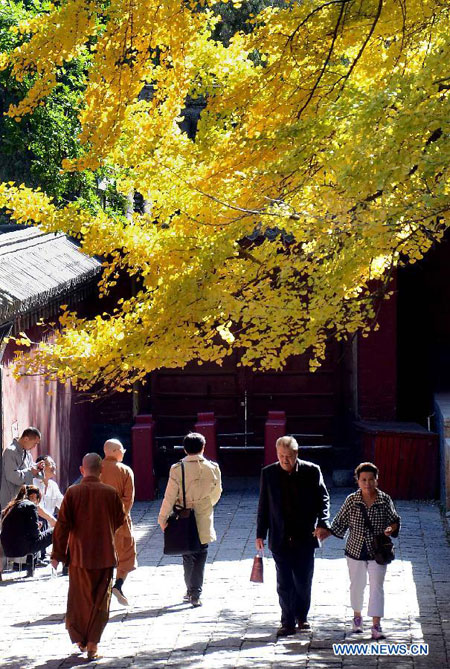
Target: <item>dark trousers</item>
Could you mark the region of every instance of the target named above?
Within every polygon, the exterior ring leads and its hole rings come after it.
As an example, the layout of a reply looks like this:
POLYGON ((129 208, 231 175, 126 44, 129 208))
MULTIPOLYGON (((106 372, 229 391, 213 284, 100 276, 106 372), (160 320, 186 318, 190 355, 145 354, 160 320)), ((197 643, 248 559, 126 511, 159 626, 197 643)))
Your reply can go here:
POLYGON ((48 547, 52 542, 53 528, 48 528, 47 530, 39 532, 39 538, 34 541, 23 541, 16 546, 8 546, 4 554, 8 557, 21 557, 27 554, 36 554, 48 547))
POLYGON ((204 544, 200 550, 191 554, 185 554, 182 556, 183 560, 184 576, 188 595, 199 598, 203 585, 204 571, 208 550, 208 544, 204 544))
MULTIPOLYGON (((45 519, 40 519, 41 525, 41 532, 43 532, 49 529, 48 521, 45 519)), ((45 559, 46 555, 46 547, 43 547, 40 552, 40 556, 42 560, 45 559)))
POLYGON ((49 546, 52 542, 53 528, 48 528, 40 533, 40 538, 31 544, 30 543, 30 548, 29 552, 37 553, 43 550, 49 546))
POLYGON ((281 611, 281 624, 290 627, 294 627, 297 621, 306 621, 310 606, 312 581, 314 569, 314 547, 301 545, 290 545, 276 553, 272 553, 276 565, 277 581, 277 589, 281 611))

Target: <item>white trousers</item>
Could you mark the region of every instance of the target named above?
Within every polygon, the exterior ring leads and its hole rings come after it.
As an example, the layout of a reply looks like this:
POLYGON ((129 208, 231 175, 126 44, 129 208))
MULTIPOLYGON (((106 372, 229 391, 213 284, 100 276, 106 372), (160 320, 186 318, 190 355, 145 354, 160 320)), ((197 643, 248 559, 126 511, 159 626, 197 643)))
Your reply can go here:
POLYGON ((350 598, 351 606, 354 611, 362 611, 364 596, 364 592, 367 581, 367 573, 369 576, 369 593, 368 616, 375 617, 383 617, 384 613, 384 593, 383 586, 387 565, 380 565, 374 560, 365 561, 363 560, 356 560, 346 556, 349 571, 350 581, 350 598))

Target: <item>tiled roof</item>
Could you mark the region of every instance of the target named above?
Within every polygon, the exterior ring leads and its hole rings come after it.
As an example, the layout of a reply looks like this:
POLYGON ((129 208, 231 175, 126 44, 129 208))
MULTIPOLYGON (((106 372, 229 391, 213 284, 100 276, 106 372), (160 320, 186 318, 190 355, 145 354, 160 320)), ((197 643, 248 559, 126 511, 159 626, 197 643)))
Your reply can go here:
POLYGON ((19 315, 38 310, 50 302, 61 300, 75 289, 90 281, 101 269, 101 263, 96 259, 83 254, 74 242, 63 234, 44 233, 39 228, 29 227, 0 235, 0 323, 15 319, 19 315))

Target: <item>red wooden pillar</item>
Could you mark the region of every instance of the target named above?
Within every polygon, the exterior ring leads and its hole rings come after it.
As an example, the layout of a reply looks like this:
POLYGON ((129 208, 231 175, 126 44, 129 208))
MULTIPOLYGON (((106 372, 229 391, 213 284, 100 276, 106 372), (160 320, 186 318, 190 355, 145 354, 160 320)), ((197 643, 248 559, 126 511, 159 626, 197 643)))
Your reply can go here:
POLYGON ((136 500, 141 501, 153 500, 155 496, 155 478, 153 466, 153 452, 155 423, 151 415, 138 415, 135 420, 135 424, 132 428, 132 462, 135 478, 136 496, 136 500))
POLYGON ((194 427, 195 431, 203 435, 206 440, 205 455, 209 460, 218 461, 217 434, 217 422, 214 416, 214 412, 197 413, 197 422, 194 427))
POLYGON ((276 461, 276 452, 275 445, 278 438, 286 435, 286 415, 284 411, 269 411, 265 426, 264 457, 264 466, 272 463, 276 461))

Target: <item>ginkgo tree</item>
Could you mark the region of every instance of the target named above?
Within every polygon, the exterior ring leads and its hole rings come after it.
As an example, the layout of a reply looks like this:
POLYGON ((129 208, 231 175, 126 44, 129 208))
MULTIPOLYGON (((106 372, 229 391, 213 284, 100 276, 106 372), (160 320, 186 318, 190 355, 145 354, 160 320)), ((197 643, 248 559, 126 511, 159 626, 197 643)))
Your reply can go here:
POLYGON ((447 0, 293 0, 264 8, 251 18, 252 30, 235 34, 228 45, 213 40, 217 19, 214 0, 61 0, 18 26, 24 42, 0 61, 17 78, 34 77, 29 93, 7 113, 18 120, 46 101, 66 63, 83 54, 90 53, 80 114, 79 157, 62 162, 64 171, 104 170, 121 194, 140 193, 146 202, 145 212, 128 217, 84 209, 78 201, 59 208, 45 193, 10 183, 0 185, 0 203, 14 219, 78 237, 83 251, 106 258, 99 291, 106 293, 122 271, 137 278, 135 295, 121 300, 113 313, 86 320, 64 310, 61 331, 51 343, 41 345, 26 370, 73 382, 83 389, 99 383, 122 390, 156 368, 182 366, 191 360, 220 362, 237 348, 243 364, 280 370, 289 356, 309 351, 312 368, 321 363, 329 337, 345 338, 374 326, 374 286, 386 287, 397 264, 417 261, 444 232, 449 221, 449 12, 447 0), (188 97, 205 101, 194 142, 180 130, 180 116, 188 97))

